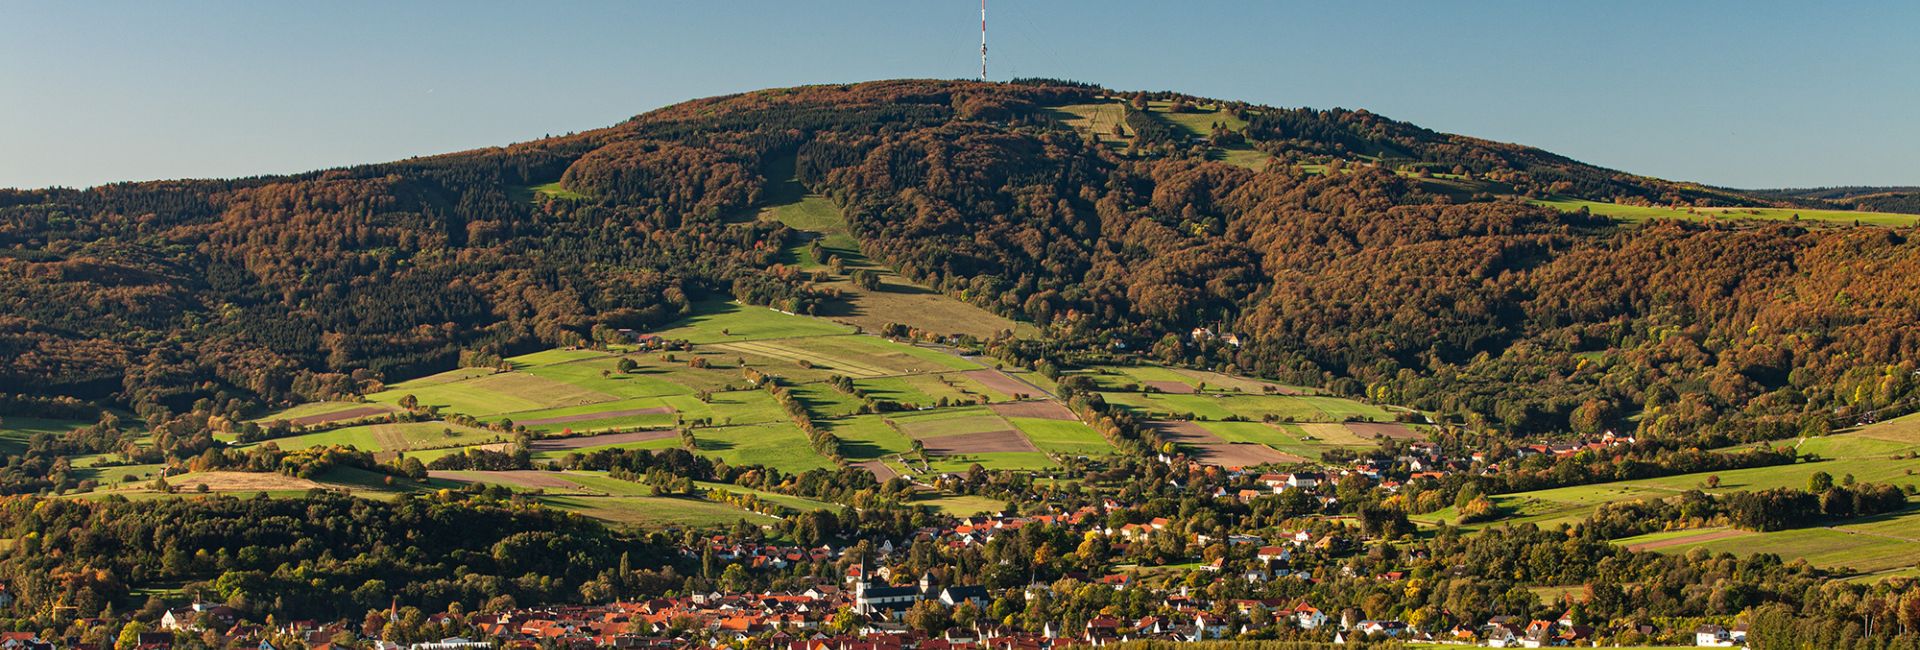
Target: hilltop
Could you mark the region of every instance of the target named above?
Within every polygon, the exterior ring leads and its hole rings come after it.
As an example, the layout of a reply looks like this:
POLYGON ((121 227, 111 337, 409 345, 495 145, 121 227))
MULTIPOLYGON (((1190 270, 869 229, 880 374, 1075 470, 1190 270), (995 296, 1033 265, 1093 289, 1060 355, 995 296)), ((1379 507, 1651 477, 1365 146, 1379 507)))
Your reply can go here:
POLYGON ((1605 170, 1530 147, 1441 133, 1359 110, 1288 109, 1168 93, 1133 93, 1047 79, 1004 83, 904 80, 769 90, 683 102, 604 129, 500 147, 290 176, 0 192, 0 387, 17 415, 90 418, 105 406, 146 422, 157 446, 187 456, 214 444, 212 423, 252 420, 272 407, 365 394, 393 382, 668 324, 719 298, 825 317, 873 332, 896 327, 1018 348, 1021 358, 1059 358, 1076 350, 1134 350, 1164 363, 1220 369, 1428 410, 1489 435, 1638 427, 1656 435, 1774 436, 1816 417, 1837 420, 1903 403, 1905 389, 1860 391, 1916 355, 1916 289, 1901 281, 1920 264, 1909 215, 1820 211, 1793 201, 1605 170))

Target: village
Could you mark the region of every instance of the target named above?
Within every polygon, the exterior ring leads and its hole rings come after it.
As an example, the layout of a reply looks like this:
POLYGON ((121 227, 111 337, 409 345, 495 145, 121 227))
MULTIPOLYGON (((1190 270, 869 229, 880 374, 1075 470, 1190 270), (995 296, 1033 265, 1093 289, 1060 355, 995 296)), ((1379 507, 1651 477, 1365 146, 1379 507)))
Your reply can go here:
MULTIPOLYGON (((854 546, 802 546, 712 532, 679 549, 684 557, 752 575, 809 575, 805 588, 687 593, 590 605, 535 605, 483 612, 447 611, 429 614, 398 606, 368 620, 411 621, 411 638, 347 621, 251 622, 229 606, 205 603, 165 610, 148 630, 106 645, 12 633, 0 642, 0 649, 167 650, 177 647, 244 647, 265 650, 458 650, 611 647, 621 648, 722 647, 803 650, 890 650, 1025 649, 1107 645, 1135 640, 1182 641, 1279 638, 1355 643, 1386 641, 1505 648, 1592 646, 1596 633, 1570 600, 1559 617, 1495 615, 1476 625, 1433 626, 1414 621, 1366 618, 1354 608, 1324 607, 1310 598, 1217 598, 1211 585, 1292 581, 1303 591, 1328 578, 1417 586, 1419 579, 1400 569, 1361 575, 1340 559, 1363 551, 1367 533, 1345 517, 1315 517, 1311 527, 1260 534, 1179 532, 1170 517, 1136 517, 1138 509, 1110 498, 1063 513, 967 515, 917 530, 907 539, 854 546), (1055 528, 1077 537, 1102 540, 1109 555, 1119 559, 1130 545, 1149 545, 1177 535, 1183 547, 1213 549, 1181 568, 1115 564, 1105 573, 1071 572, 1057 580, 994 591, 963 579, 945 582, 903 569, 913 548, 953 551, 990 546, 1029 527, 1055 528), (1088 614, 1033 620, 1028 604, 1075 597, 1085 589, 1110 590, 1134 606, 1111 605, 1088 614)), ((1488 466, 1482 452, 1449 459, 1432 443, 1415 442, 1390 464, 1373 461, 1287 472, 1226 471, 1227 485, 1210 488, 1204 496, 1243 503, 1280 495, 1310 497, 1318 510, 1336 512, 1335 485, 1363 481, 1392 492, 1403 485, 1488 466)), ((1695 645, 1721 647, 1745 644, 1745 625, 1701 625, 1691 637, 1695 645)), ((1590 443, 1521 445, 1513 455, 1562 454, 1632 442, 1610 434, 1590 443)), ((1660 632, 1645 624, 1633 632, 1649 637, 1660 632)))

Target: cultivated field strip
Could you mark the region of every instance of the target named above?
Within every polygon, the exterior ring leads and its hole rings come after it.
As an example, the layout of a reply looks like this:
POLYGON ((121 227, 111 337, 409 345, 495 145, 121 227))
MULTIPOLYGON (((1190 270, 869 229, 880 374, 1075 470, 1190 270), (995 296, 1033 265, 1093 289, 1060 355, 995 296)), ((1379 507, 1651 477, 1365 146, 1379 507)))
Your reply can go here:
POLYGON ((886 368, 832 356, 812 352, 775 340, 763 340, 728 343, 710 344, 714 348, 776 358, 797 363, 803 362, 855 378, 870 378, 900 374, 886 368))

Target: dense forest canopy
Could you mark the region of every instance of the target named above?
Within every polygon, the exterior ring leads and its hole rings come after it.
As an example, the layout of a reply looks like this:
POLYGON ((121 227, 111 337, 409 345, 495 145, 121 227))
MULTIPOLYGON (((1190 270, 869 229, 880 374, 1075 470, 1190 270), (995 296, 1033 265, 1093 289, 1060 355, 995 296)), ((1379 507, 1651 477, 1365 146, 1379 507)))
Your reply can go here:
POLYGON ((1521 196, 1572 195, 1598 201, 1737 206, 1816 198, 1751 195, 1623 174, 1531 148, 1435 132, 1359 110, 1280 109, 1161 93, 1126 96, 1083 84, 1032 80, 1008 84, 913 80, 779 89, 684 102, 596 131, 502 147, 285 177, 117 184, 92 189, 0 190, 0 389, 8 414, 72 411, 76 400, 129 407, 155 427, 192 439, 210 415, 250 412, 267 403, 327 398, 509 352, 584 341, 606 328, 646 328, 674 320, 702 299, 729 298, 807 312, 827 295, 778 263, 795 232, 751 217, 770 160, 795 158, 802 182, 841 205, 865 252, 915 280, 1008 316, 1037 323, 1058 346, 1109 349, 1120 343, 1172 362, 1220 366, 1430 409, 1490 432, 1584 431, 1635 426, 1647 434, 1771 437, 1904 405, 1914 393, 1920 348, 1920 249, 1909 230, 1750 223, 1620 225, 1603 218, 1527 205, 1521 196), (1206 104, 1245 123, 1230 135, 1275 161, 1257 170, 1218 161, 1142 110, 1128 118, 1152 126, 1124 151, 1065 124, 1059 106, 1104 102, 1206 104), (1434 175, 1481 180, 1505 193, 1449 191, 1434 175), (1236 334, 1239 345, 1185 336, 1194 327, 1236 334))

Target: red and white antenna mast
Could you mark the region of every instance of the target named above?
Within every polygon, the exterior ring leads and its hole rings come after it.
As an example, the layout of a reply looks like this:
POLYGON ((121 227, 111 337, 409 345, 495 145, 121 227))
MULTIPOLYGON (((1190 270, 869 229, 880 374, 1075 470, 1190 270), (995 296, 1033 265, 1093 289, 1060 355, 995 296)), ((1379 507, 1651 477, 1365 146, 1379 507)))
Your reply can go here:
POLYGON ((981 58, 981 64, 980 81, 987 81, 987 44, 986 21, 986 0, 981 0, 981 46, 980 50, 981 58))

